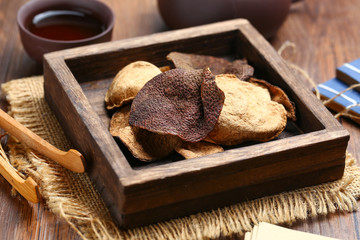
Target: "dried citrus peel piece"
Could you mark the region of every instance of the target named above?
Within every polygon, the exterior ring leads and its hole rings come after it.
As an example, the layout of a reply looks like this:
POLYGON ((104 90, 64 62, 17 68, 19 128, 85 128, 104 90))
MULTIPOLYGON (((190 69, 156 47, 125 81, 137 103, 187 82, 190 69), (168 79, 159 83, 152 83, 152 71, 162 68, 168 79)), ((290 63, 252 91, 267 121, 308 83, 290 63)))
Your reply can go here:
POLYGON ((118 137, 129 150, 133 156, 142 161, 148 162, 162 159, 171 154, 174 150, 180 154, 186 159, 194 158, 224 151, 222 147, 211 143, 201 141, 201 142, 192 143, 181 141, 178 137, 171 135, 165 135, 153 133, 146 130, 130 126, 128 122, 130 111, 130 105, 121 108, 113 114, 110 124, 110 132, 114 137, 118 137))
POLYGON ((201 70, 193 70, 175 69, 167 71, 155 77, 147 83, 138 93, 131 106, 131 111, 129 121, 130 125, 142 128, 152 132, 179 136, 182 140, 190 142, 197 142, 205 138, 214 127, 220 114, 224 101, 224 93, 216 86, 215 77, 208 68, 201 70))
POLYGON ((202 141, 193 143, 187 142, 184 141, 179 147, 175 148, 175 151, 182 155, 183 157, 187 159, 205 156, 211 154, 223 152, 224 150, 221 146, 207 142, 202 141))
POLYGON ((128 148, 132 155, 142 161, 146 161, 147 162, 157 160, 164 158, 173 152, 175 148, 179 147, 183 143, 178 137, 171 135, 165 135, 153 133, 146 130, 135 127, 130 126, 129 124, 130 106, 128 105, 121 108, 115 113, 113 115, 110 124, 110 132, 114 137, 118 137, 124 144, 128 148))
POLYGON ((155 76, 161 73, 161 70, 154 65, 148 62, 142 61, 137 61, 129 64, 119 71, 112 82, 106 94, 105 98, 106 108, 111 109, 121 106, 130 102, 134 99, 136 95, 145 84, 147 82, 155 76))
POLYGON ((209 134, 205 140, 214 143, 222 145, 235 145, 247 141, 268 141, 279 135, 285 128, 287 120, 285 108, 280 104, 271 100, 269 91, 265 88, 249 82, 239 80, 235 75, 230 74, 216 75, 216 82, 218 86, 225 94, 225 100, 223 108, 218 121, 213 130, 209 134))
POLYGON ((209 67, 211 71, 214 75, 224 74, 227 73, 234 74, 241 80, 245 80, 249 78, 249 77, 253 75, 254 71, 253 67, 248 64, 246 60, 236 60, 232 62, 228 61, 225 59, 212 56, 176 52, 172 52, 167 55, 167 59, 172 61, 176 68, 180 68, 190 70, 198 69, 202 69, 206 67, 209 67))
POLYGON ((295 121, 296 120, 295 109, 294 105, 289 99, 285 92, 280 88, 269 83, 267 81, 254 78, 250 78, 248 81, 257 85, 267 88, 270 94, 272 101, 282 104, 285 108, 287 112, 287 116, 289 120, 295 121))

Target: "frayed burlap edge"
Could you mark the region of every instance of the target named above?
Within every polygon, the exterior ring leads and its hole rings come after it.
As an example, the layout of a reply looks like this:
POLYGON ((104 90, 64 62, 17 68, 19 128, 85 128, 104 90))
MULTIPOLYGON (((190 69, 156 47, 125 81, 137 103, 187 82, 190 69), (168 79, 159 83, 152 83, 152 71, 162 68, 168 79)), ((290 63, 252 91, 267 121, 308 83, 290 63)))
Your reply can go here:
MULTIPOLYGON (((275 224, 290 224, 299 219, 305 219, 311 216, 323 215, 337 211, 352 212, 358 208, 356 198, 360 196, 360 170, 352 156, 347 154, 345 173, 342 179, 334 182, 306 188, 267 197, 185 217, 125 231, 117 229, 99 195, 92 185, 90 180, 86 174, 78 174, 70 172, 53 162, 41 156, 37 155, 19 143, 11 142, 11 162, 18 170, 33 177, 40 186, 41 193, 49 209, 69 223, 79 234, 84 239, 215 239, 221 237, 242 236, 246 231, 250 231, 253 225, 263 221, 275 224)), ((60 149, 68 150, 70 146, 63 133, 59 124, 44 100, 43 77, 33 77, 19 80, 14 80, 2 85, 2 90, 7 96, 10 106, 10 113, 18 121, 60 149)))

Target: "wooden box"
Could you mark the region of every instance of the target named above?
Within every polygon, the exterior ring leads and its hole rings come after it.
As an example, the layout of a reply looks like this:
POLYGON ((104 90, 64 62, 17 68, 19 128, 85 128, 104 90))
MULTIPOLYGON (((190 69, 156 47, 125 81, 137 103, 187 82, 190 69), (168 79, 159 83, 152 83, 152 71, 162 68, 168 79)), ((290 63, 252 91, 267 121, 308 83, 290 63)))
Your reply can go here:
POLYGON ((245 20, 240 19, 181 30, 166 32, 147 36, 72 49, 51 53, 45 56, 44 67, 45 87, 45 97, 72 143, 86 157, 88 173, 110 210, 114 218, 121 227, 133 227, 227 205, 270 194, 338 179, 343 175, 345 155, 349 134, 316 98, 310 91, 310 87, 297 78, 268 42, 245 20), (246 57, 249 63, 254 66, 256 76, 282 88, 296 105, 297 122, 288 126, 283 136, 269 142, 245 144, 227 149, 222 153, 186 160, 175 155, 161 161, 145 164, 133 158, 127 149, 115 141, 108 131, 110 115, 105 109, 104 96, 110 83, 117 72, 126 65, 137 60, 146 60, 158 66, 169 65, 165 55, 172 51, 177 51, 235 58, 246 57))

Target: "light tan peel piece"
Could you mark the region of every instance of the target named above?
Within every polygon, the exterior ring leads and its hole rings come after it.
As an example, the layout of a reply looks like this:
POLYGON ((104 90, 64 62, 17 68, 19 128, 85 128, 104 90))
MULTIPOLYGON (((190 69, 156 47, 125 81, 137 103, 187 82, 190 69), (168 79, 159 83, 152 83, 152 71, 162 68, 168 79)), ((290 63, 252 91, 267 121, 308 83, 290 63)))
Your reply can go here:
POLYGON ((220 146, 212 143, 202 141, 193 143, 184 141, 181 145, 174 150, 177 152, 187 159, 205 156, 211 154, 222 152, 225 150, 220 146))
POLYGON ((118 137, 135 157, 142 161, 146 161, 147 162, 157 160, 165 157, 172 153, 176 147, 180 146, 181 140, 176 136, 159 134, 135 127, 129 126, 130 105, 122 107, 118 112, 114 113, 110 123, 110 133, 114 136, 118 137))
POLYGON ((260 86, 267 88, 270 94, 271 98, 271 100, 283 105, 287 112, 287 116, 289 120, 296 121, 295 108, 293 104, 289 99, 285 92, 280 88, 269 83, 263 80, 254 78, 249 78, 248 81, 257 85, 260 86))
POLYGON ((218 86, 225 94, 225 100, 224 105, 217 123, 205 140, 214 143, 224 145, 234 145, 239 144, 245 141, 267 141, 272 139, 279 135, 285 128, 287 120, 286 111, 284 107, 280 104, 271 100, 270 92, 265 88, 248 82, 239 80, 235 75, 229 74, 216 75, 216 82, 218 86))
POLYGON ((142 61, 138 61, 129 64, 119 71, 112 82, 106 94, 105 98, 106 108, 110 110, 114 108, 119 107, 132 101, 143 86, 150 80, 157 75, 161 73, 160 69, 154 65, 148 62, 142 61))

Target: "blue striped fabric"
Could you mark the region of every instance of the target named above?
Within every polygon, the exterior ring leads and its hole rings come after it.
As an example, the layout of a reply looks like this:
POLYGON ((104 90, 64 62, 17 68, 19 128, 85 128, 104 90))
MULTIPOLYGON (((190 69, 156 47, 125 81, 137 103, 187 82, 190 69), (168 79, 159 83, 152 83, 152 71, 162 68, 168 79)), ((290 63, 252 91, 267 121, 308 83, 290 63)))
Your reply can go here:
POLYGON ((340 72, 343 74, 347 75, 348 79, 351 79, 351 84, 353 84, 360 83, 360 58, 351 62, 343 64, 343 65, 337 68, 337 75, 336 77, 344 81, 345 81, 345 79, 341 79, 341 77, 339 73, 340 72))
MULTIPOLYGON (((329 99, 333 97, 342 91, 348 88, 349 86, 338 79, 337 78, 333 78, 323 83, 318 85, 318 89, 322 97, 326 99, 329 99)), ((334 101, 339 105, 343 107, 343 109, 348 108, 352 106, 360 103, 360 92, 357 91, 353 89, 344 93, 337 97, 334 101)), ((351 108, 351 110, 354 114, 358 114, 360 117, 360 106, 355 107, 351 108)), ((335 110, 337 110, 332 108, 330 103, 329 108, 335 110)), ((360 65, 360 60, 359 63, 360 65)))

